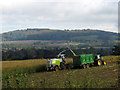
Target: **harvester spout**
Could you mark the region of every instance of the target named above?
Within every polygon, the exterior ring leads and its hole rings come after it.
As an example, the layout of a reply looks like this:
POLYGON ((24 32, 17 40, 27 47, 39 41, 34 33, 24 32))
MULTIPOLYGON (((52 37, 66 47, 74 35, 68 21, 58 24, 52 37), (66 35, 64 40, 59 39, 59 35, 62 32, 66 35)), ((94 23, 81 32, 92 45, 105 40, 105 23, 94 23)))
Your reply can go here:
POLYGON ((61 56, 62 53, 68 51, 66 50, 70 50, 75 57, 76 55, 70 48, 65 50, 64 50, 58 54, 58 57, 61 56))
POLYGON ((75 57, 77 55, 70 49, 69 49, 72 53, 75 57))

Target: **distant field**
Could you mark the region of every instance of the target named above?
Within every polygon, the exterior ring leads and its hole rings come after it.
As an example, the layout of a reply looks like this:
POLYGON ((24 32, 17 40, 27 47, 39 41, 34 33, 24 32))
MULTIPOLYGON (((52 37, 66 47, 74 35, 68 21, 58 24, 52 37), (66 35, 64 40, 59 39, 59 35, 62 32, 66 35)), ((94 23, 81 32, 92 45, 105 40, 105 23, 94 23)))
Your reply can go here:
POLYGON ((89 42, 90 41, 82 42, 67 42, 63 40, 62 41, 56 40, 57 41, 47 40, 21 40, 19 41, 6 41, 0 42, 1 45, 2 43, 3 48, 13 48, 11 47, 18 48, 28 48, 29 47, 30 48, 35 47, 39 48, 39 47, 43 48, 41 47, 67 47, 65 46, 69 47, 67 46, 72 47, 70 46, 85 48, 92 46, 92 47, 100 49, 99 48, 107 49, 105 48, 110 48, 110 45, 104 46, 104 43, 102 41, 96 42, 95 41, 89 42))
POLYGON ((20 41, 4 41, 0 43, 5 44, 15 44, 28 43, 41 42, 42 43, 53 42, 49 40, 22 40, 20 41))
MULTIPOLYGON (((107 65, 106 66, 92 67, 85 69, 80 69, 64 70, 56 72, 46 72, 45 63, 46 65, 46 59, 38 59, 14 61, 3 61, 2 63, 3 75, 2 73, 3 79, 3 88, 11 88, 9 87, 16 88, 75 88, 73 87, 80 88, 86 88, 84 87, 93 88, 98 88, 96 87, 103 88, 114 87, 114 88, 118 87, 118 66, 117 62, 119 61, 120 57, 120 56, 107 56, 103 57, 107 63, 107 65)), ((72 63, 72 59, 71 58, 67 58, 69 59, 66 59, 67 63, 72 63)))
POLYGON ((5 48, 12 48, 10 47, 18 48, 28 48, 29 45, 29 48, 36 47, 44 47, 45 46, 50 47, 48 46, 53 47, 59 46, 59 47, 63 46, 62 47, 66 46, 65 41, 59 41, 45 40, 22 40, 20 41, 6 41, 0 42, 1 45, 2 43, 4 49, 5 48), (26 46, 27 46, 28 47, 26 47, 26 46))

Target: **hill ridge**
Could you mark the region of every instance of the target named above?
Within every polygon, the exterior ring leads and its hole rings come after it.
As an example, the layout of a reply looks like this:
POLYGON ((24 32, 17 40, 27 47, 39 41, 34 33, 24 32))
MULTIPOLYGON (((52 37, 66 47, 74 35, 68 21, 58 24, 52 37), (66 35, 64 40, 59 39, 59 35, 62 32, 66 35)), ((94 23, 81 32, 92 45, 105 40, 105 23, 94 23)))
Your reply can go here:
POLYGON ((118 36, 118 34, 113 32, 104 31, 100 30, 86 29, 81 29, 83 30, 78 29, 70 30, 66 29, 66 30, 55 29, 43 28, 45 29, 33 28, 26 28, 28 29, 20 30, 13 31, 7 32, 2 34, 2 37, 3 41, 12 41, 27 40, 59 40, 74 41, 80 42, 91 41, 106 41, 117 40, 118 36))

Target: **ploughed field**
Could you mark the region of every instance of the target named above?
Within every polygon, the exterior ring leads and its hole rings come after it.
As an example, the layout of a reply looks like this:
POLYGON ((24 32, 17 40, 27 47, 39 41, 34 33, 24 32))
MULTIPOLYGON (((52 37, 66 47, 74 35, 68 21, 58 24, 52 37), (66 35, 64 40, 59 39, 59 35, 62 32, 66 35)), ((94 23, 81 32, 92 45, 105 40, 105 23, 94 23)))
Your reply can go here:
MULTIPOLYGON (((54 71, 50 72, 46 72, 46 59, 35 59, 29 60, 11 61, 2 61, 2 87, 5 88, 117 88, 118 86, 118 70, 120 66, 119 64, 118 64, 120 60, 120 56, 105 56, 104 59, 107 63, 107 65, 101 66, 93 66, 89 68, 82 69, 78 69, 62 70, 56 72, 54 71)), ((67 58, 66 61, 68 63, 72 63, 72 58, 67 58)))

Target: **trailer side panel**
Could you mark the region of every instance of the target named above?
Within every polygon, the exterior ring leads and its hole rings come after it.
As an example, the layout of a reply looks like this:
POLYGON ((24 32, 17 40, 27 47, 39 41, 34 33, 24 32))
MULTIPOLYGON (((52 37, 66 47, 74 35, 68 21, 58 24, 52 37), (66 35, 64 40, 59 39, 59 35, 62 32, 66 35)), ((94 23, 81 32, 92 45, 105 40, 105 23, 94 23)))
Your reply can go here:
POLYGON ((80 66, 84 64, 94 63, 94 59, 93 54, 81 54, 83 55, 78 55, 73 57, 73 65, 76 66, 80 66))

